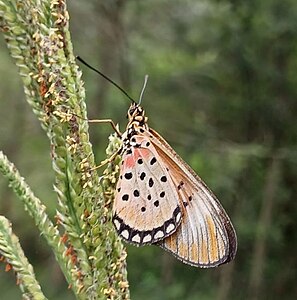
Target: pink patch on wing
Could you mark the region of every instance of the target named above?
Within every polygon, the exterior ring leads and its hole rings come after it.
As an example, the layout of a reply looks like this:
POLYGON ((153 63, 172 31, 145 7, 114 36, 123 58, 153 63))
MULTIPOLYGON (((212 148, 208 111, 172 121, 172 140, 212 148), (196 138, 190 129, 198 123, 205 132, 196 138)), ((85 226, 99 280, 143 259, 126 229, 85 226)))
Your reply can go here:
POLYGON ((148 157, 150 153, 150 152, 148 149, 144 148, 134 148, 131 155, 127 155, 124 160, 124 166, 127 168, 132 168, 134 167, 136 162, 140 157, 144 159, 148 157))

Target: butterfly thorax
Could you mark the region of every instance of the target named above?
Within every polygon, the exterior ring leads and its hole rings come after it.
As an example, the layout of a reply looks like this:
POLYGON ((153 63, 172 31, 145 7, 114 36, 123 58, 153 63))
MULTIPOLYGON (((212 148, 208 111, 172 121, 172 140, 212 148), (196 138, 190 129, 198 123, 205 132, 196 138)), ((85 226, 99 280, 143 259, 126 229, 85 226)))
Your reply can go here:
POLYGON ((133 103, 132 103, 128 111, 128 115, 127 116, 129 121, 127 126, 127 130, 131 128, 135 129, 143 127, 146 129, 148 128, 147 123, 148 119, 145 115, 145 111, 144 110, 139 104, 133 103))
POLYGON ((130 148, 131 146, 135 146, 133 140, 134 142, 133 136, 142 134, 146 131, 149 130, 147 123, 148 119, 145 115, 145 111, 144 110, 140 105, 136 103, 132 103, 128 111, 128 115, 127 116, 129 121, 126 130, 123 135, 122 137, 124 145, 124 148, 130 148))

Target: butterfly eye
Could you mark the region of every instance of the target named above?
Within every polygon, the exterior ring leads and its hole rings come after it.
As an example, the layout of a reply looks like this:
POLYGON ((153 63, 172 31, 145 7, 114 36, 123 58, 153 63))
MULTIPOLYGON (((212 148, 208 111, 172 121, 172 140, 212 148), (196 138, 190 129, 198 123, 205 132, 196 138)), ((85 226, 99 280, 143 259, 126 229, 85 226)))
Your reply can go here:
POLYGON ((128 111, 128 119, 130 116, 131 118, 137 108, 137 105, 136 107, 134 102, 130 107, 128 111))

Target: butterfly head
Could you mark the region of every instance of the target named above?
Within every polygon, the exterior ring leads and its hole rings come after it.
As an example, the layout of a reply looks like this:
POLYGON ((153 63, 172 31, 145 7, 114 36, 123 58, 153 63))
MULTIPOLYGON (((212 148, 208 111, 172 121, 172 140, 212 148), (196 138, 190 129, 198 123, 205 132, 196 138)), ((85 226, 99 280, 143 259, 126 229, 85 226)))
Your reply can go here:
POLYGON ((145 116, 145 112, 143 108, 138 104, 134 102, 133 102, 129 108, 127 116, 129 121, 128 126, 131 127, 138 127, 145 126, 147 122, 148 118, 145 116))

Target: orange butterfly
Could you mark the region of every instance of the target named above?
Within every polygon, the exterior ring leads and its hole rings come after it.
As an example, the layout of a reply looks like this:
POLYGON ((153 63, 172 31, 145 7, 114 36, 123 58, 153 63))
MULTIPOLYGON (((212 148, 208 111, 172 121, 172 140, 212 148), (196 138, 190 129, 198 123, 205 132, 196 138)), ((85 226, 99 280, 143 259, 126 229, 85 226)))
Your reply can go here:
POLYGON ((237 240, 235 231, 228 216, 215 196, 206 185, 159 134, 147 125, 147 118, 141 106, 133 101, 128 112, 129 121, 126 130, 122 136, 123 145, 121 150, 122 162, 113 208, 113 222, 118 233, 123 240, 138 246, 149 244, 156 244, 168 251, 183 262, 198 267, 214 267, 228 262, 234 259, 237 248, 237 240))

